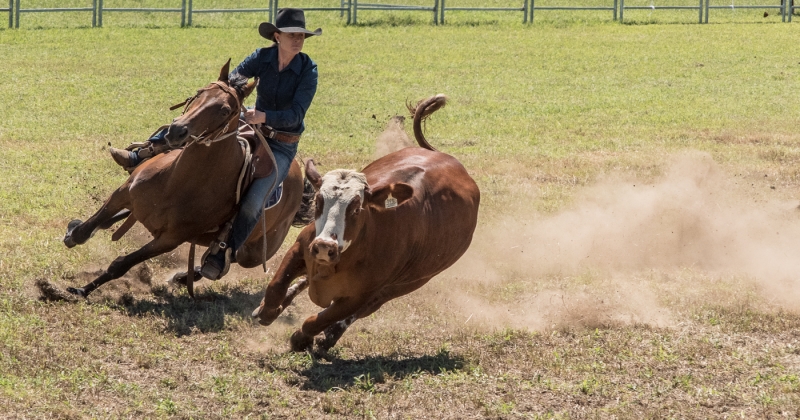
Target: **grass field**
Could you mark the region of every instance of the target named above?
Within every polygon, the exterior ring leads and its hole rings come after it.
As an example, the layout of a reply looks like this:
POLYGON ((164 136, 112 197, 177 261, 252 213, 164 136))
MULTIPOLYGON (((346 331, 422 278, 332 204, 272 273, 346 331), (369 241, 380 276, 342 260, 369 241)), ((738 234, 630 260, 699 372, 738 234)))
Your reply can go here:
POLYGON ((448 13, 448 25, 432 26, 428 14, 362 14, 359 26, 346 26, 336 13, 309 13, 309 25, 324 27, 324 36, 307 40, 305 51, 319 63, 320 85, 300 148, 302 158, 315 157, 322 170, 363 167, 372 160, 376 141, 390 116, 404 113, 406 101, 446 92, 451 102, 426 124, 430 143, 460 159, 482 188, 482 205, 476 241, 461 262, 414 294, 397 300, 352 327, 329 355, 288 353, 288 336, 316 308, 302 295, 274 326, 260 328, 248 319, 268 280, 259 270, 236 270, 223 281, 199 283, 200 302, 163 285, 169 273, 185 264, 185 250, 158 258, 77 304, 40 302, 33 282, 41 277, 62 286, 81 285, 118 255, 139 248, 148 235, 140 229, 116 244, 102 231, 84 246, 66 250, 61 241, 68 220, 88 217, 126 176, 110 159, 106 148, 140 140, 178 114, 167 109, 214 79, 228 57, 235 63, 263 44, 256 34, 256 15, 202 16, 193 28, 180 28, 176 15, 106 15, 104 28, 90 28, 86 14, 24 14, 21 30, 0 29, 0 333, 0 407, 4 418, 517 418, 800 418, 800 313, 797 264, 800 194, 800 25, 780 23, 773 12, 738 10, 697 26, 695 12, 625 12, 631 24, 612 23, 607 13, 540 12, 534 25, 523 25, 517 15, 448 13))

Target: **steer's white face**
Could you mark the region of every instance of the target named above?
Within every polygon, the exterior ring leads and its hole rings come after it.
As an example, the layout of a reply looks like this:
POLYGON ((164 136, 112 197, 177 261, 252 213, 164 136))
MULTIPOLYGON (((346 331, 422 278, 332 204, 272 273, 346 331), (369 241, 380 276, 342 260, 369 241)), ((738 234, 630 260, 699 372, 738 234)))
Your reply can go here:
POLYGON ((315 241, 333 242, 337 244, 340 252, 344 252, 351 244, 351 240, 345 240, 345 230, 348 218, 356 215, 361 211, 364 201, 364 193, 368 185, 364 174, 350 170, 339 169, 331 171, 322 177, 322 181, 317 202, 317 217, 315 221, 316 233, 315 241))

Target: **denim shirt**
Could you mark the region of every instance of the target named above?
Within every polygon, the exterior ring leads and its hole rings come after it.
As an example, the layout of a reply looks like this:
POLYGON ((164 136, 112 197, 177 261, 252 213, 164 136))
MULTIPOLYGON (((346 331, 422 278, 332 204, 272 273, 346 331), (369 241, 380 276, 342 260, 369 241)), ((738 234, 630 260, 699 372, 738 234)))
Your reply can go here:
POLYGON ((233 71, 248 78, 259 77, 255 109, 266 113, 266 124, 278 130, 300 134, 305 130, 304 118, 315 94, 318 80, 317 65, 309 56, 302 52, 296 55, 287 67, 282 71, 278 71, 278 53, 277 45, 259 49, 243 60, 233 71))

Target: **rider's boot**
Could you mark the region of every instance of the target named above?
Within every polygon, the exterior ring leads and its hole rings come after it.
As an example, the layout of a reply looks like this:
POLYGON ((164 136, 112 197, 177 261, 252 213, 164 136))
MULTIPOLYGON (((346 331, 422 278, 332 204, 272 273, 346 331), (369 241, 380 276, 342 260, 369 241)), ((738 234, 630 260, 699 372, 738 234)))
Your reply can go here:
POLYGON ((211 246, 206 252, 202 259, 202 266, 200 272, 201 275, 206 278, 212 280, 217 280, 226 275, 229 270, 233 253, 232 247, 227 247, 223 249, 216 247, 216 253, 215 250, 215 246, 211 246))
POLYGON ((155 134, 147 141, 143 143, 133 143, 124 149, 110 148, 109 151, 114 161, 130 173, 142 162, 147 159, 169 150, 170 148, 164 138, 167 130, 163 129, 155 134))

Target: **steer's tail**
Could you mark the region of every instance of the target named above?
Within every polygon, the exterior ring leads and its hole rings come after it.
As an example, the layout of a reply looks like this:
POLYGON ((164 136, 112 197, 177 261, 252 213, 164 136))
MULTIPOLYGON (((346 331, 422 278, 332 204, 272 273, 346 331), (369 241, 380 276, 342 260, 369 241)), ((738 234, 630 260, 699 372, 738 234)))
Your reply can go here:
POLYGON ((419 102, 414 106, 407 104, 408 109, 413 116, 413 128, 415 137, 420 147, 425 148, 429 150, 436 151, 434 147, 429 144, 425 137, 421 126, 423 121, 429 117, 432 113, 445 106, 447 98, 444 94, 439 94, 419 102))

